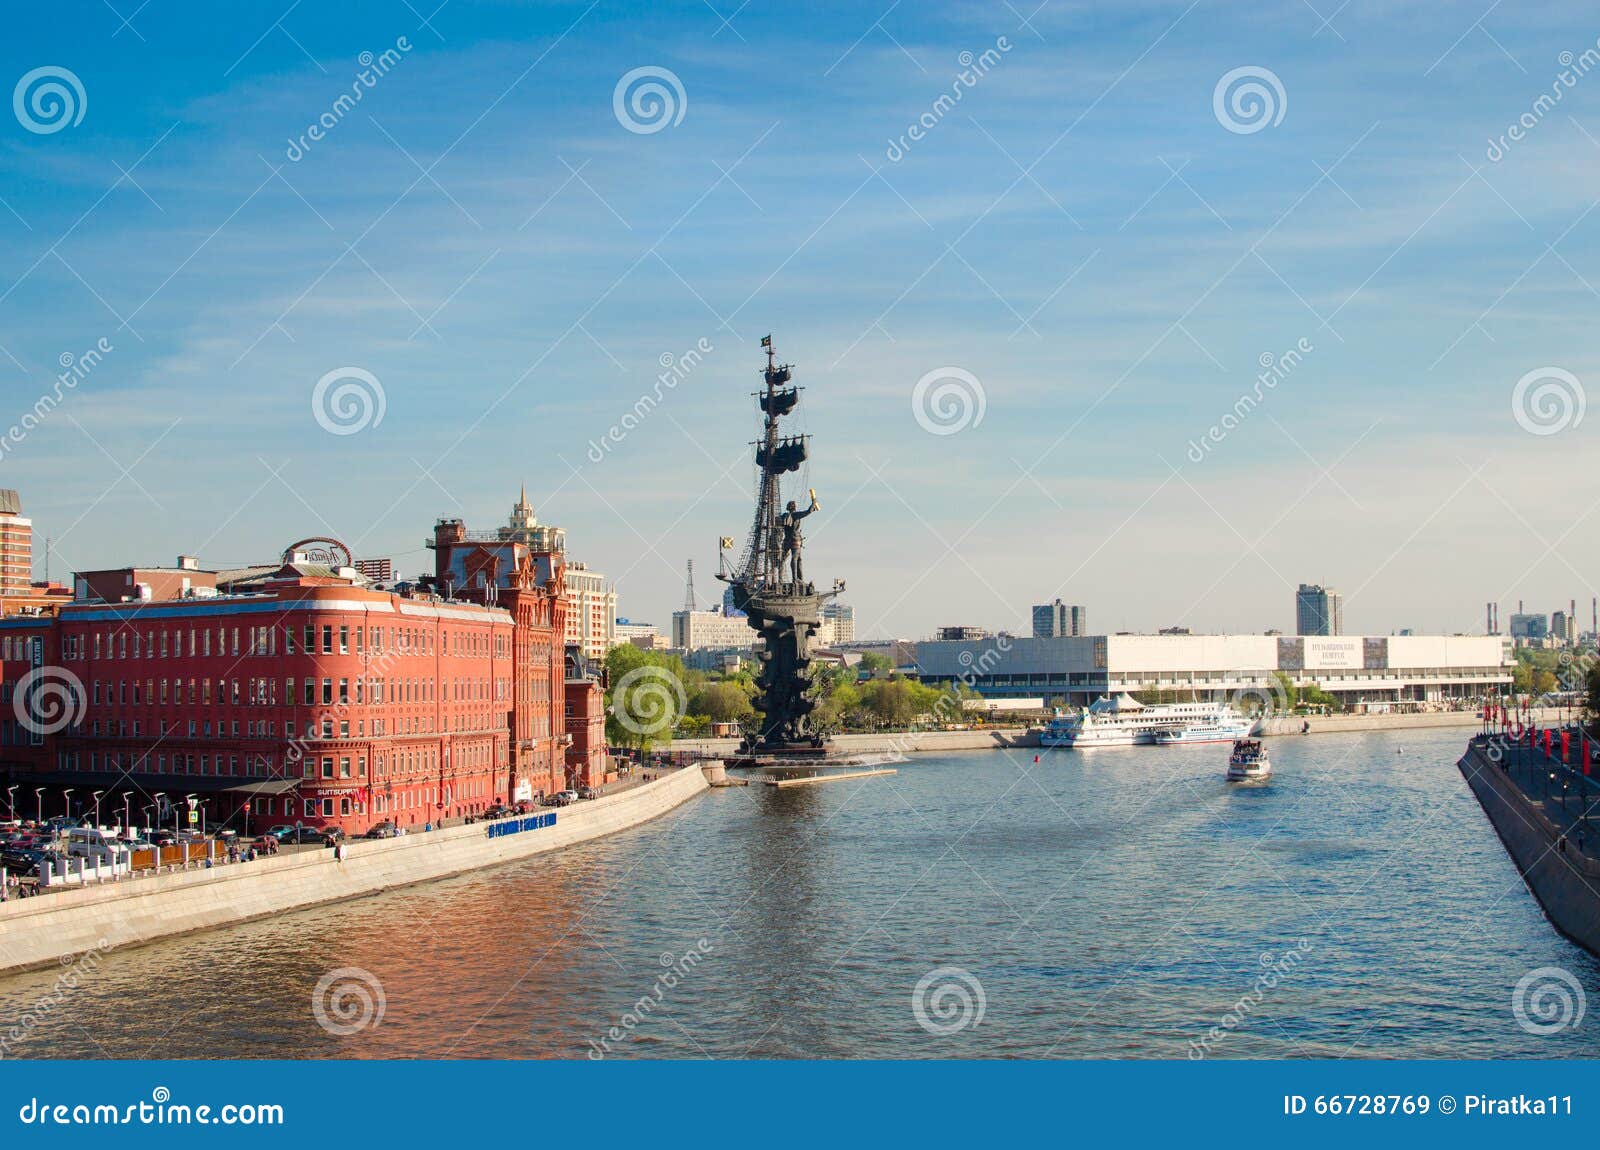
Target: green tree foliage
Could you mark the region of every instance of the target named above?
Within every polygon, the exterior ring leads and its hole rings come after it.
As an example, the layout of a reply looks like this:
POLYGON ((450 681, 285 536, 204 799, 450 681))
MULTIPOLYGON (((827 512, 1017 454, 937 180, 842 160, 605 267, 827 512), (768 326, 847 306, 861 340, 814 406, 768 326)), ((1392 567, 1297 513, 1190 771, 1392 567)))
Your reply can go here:
POLYGON ((648 751, 652 746, 669 740, 674 727, 683 715, 686 699, 685 672, 680 658, 626 644, 612 648, 607 654, 606 735, 610 744, 648 751))
POLYGON ((709 722, 739 722, 755 714, 749 691, 738 681, 730 679, 711 683, 690 700, 689 712, 695 716, 704 716, 709 722))
POLYGON ((858 668, 866 673, 874 679, 886 677, 893 669, 892 660, 887 656, 877 652, 867 652, 862 655, 858 668))

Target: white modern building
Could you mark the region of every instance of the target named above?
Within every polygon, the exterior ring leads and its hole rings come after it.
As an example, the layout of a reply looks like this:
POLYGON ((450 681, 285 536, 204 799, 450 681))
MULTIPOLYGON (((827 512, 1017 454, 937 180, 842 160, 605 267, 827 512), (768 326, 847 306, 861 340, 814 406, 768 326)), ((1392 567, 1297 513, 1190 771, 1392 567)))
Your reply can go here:
POLYGON ((821 607, 821 619, 832 626, 824 645, 830 646, 855 641, 855 623, 853 607, 834 598, 821 607))
POLYGON ((653 645, 654 640, 660 637, 658 630, 654 624, 634 621, 626 618, 619 617, 614 620, 613 631, 613 645, 621 645, 643 640, 643 645, 653 645))
POLYGON ((986 698, 1043 697, 1077 707, 1118 692, 1174 692, 1203 701, 1242 697, 1269 698, 1281 672, 1296 686, 1316 686, 1348 703, 1437 702, 1455 698, 1470 699, 1509 688, 1513 660, 1510 641, 1498 636, 1376 636, 1116 635, 1034 639, 997 636, 980 640, 918 643, 917 662, 921 678, 928 683, 964 681, 986 698))
POLYGON ((672 648, 688 651, 707 649, 748 649, 753 645, 756 634, 743 615, 731 615, 718 611, 695 611, 679 610, 672 615, 672 648))

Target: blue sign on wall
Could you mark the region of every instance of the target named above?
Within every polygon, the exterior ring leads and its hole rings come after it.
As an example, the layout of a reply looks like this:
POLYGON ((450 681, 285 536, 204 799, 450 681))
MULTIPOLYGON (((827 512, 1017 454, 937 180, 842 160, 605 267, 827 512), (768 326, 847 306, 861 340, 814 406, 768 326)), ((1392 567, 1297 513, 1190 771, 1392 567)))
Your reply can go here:
POLYGON ((557 816, 555 812, 548 812, 517 819, 494 823, 488 826, 488 837, 500 837, 525 831, 545 828, 555 825, 557 816))

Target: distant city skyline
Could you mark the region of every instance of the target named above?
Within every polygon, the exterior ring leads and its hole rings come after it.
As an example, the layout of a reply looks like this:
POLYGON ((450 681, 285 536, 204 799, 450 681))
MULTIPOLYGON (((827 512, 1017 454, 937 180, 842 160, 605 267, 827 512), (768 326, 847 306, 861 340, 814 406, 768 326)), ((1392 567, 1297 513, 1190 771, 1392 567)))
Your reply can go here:
POLYGON ((1346 8, 1326 22, 1302 5, 1247 10, 1160 2, 1117 13, 943 6, 864 11, 742 9, 725 24, 702 4, 445 7, 425 24, 411 11, 291 10, 244 0, 211 27, 160 4, 139 10, 131 32, 101 4, 68 21, 51 9, 19 9, 0 61, 8 85, 46 66, 71 73, 81 119, 0 121, 0 360, 13 410, 0 412, 0 487, 20 490, 35 533, 34 578, 71 571, 171 561, 181 551, 217 568, 269 559, 296 538, 330 534, 408 574, 428 568, 422 542, 439 516, 497 525, 522 482, 539 517, 568 531, 568 551, 616 586, 619 614, 664 623, 681 603, 683 559, 714 571, 718 538, 747 530, 754 417, 726 417, 753 387, 764 334, 797 366, 814 453, 795 493, 815 485, 823 507, 807 524, 807 572, 848 581, 858 637, 919 636, 960 620, 1027 634, 1032 605, 1065 598, 1094 610, 1094 631, 1292 632, 1294 587, 1311 576, 1343 590, 1350 632, 1483 633, 1485 602, 1587 605, 1600 580, 1591 459, 1600 422, 1583 411, 1600 369, 1591 333, 1600 238, 1600 81, 1585 76, 1510 139, 1570 55, 1595 45, 1593 11, 1579 6, 1346 8), (624 82, 642 70, 669 114, 647 123, 624 82), (1228 86, 1243 77, 1268 114, 1247 123, 1228 86))

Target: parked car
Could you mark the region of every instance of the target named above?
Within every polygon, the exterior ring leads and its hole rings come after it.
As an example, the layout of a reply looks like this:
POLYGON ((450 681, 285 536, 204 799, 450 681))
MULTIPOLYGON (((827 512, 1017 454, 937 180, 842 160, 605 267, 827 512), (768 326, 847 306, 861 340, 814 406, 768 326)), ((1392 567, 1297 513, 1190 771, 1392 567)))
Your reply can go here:
POLYGON ((393 821, 383 821, 369 828, 362 837, 366 839, 385 839, 397 837, 398 833, 396 825, 393 821))
POLYGON ((150 837, 151 843, 157 847, 162 847, 174 845, 179 841, 177 833, 172 831, 163 829, 154 831, 150 837))
POLYGON ((279 824, 268 829, 267 834, 279 839, 281 842, 288 835, 293 833, 297 828, 291 825, 283 824, 279 824))
POLYGON ((511 809, 502 805, 497 805, 487 808, 479 817, 486 819, 498 819, 508 817, 514 812, 511 809))
POLYGON ((53 856, 48 852, 34 848, 9 847, 0 852, 0 868, 9 873, 24 875, 36 875, 41 862, 53 856))
POLYGON ((545 797, 542 801, 542 805, 549 807, 559 807, 568 805, 570 800, 566 798, 565 792, 558 792, 545 797))
POLYGON ((599 792, 593 787, 585 786, 578 789, 577 794, 578 798, 582 800, 591 800, 599 798, 599 792))
POLYGON ((566 804, 576 803, 580 797, 578 791, 572 789, 568 789, 559 793, 565 800, 566 804))
POLYGON ((330 840, 325 832, 318 828, 302 826, 294 829, 279 839, 283 844, 317 845, 329 845, 330 840))

